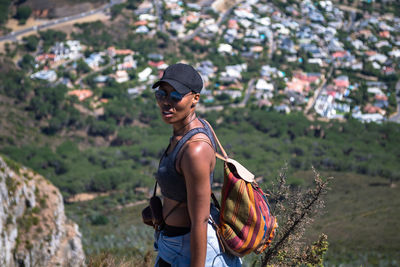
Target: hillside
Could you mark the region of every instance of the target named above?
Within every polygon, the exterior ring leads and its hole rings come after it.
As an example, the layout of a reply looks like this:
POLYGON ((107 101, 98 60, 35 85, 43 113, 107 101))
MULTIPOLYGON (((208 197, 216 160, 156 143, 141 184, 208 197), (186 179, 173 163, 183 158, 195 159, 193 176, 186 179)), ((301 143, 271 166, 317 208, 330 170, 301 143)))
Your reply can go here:
MULTIPOLYGON (((60 190, 68 217, 73 219, 81 228, 83 249, 90 260, 104 254, 132 260, 135 266, 150 265, 154 258, 152 250, 152 230, 141 223, 139 213, 154 184, 154 174, 160 157, 167 144, 172 131, 160 118, 151 86, 168 64, 184 61, 200 70, 206 82, 201 101, 201 112, 197 113, 212 124, 229 155, 242 163, 260 179, 262 188, 267 190, 282 168, 288 166, 288 180, 293 190, 309 186, 312 165, 325 176, 334 176, 325 211, 308 232, 307 239, 312 240, 321 232, 327 233, 330 245, 327 256, 329 266, 345 263, 349 266, 397 266, 400 261, 399 219, 400 143, 400 119, 391 117, 400 107, 400 22, 398 1, 295 1, 240 1, 216 1, 224 11, 217 12, 209 7, 210 1, 191 1, 165 2, 161 9, 151 1, 129 0, 106 10, 108 20, 71 24, 66 31, 61 24, 57 29, 44 29, 25 37, 18 43, 8 43, 0 57, 0 153, 30 168, 46 178, 60 190), (230 11, 227 4, 235 3, 230 11)), ((34 16, 58 16, 56 10, 76 12, 97 6, 104 1, 64 0, 60 1, 26 0, 22 5, 33 5, 40 11, 34 16)), ((215 176, 216 183, 222 181, 222 166, 218 161, 215 176)))
POLYGON ((5 266, 24 266, 28 267, 39 266, 80 266, 84 264, 84 255, 81 242, 81 235, 76 224, 65 217, 63 200, 59 190, 38 174, 0 155, 0 230, 2 234, 0 240, 0 265, 5 266))
MULTIPOLYGON (((398 186, 394 188, 389 187, 386 179, 351 173, 333 172, 322 172, 322 177, 334 177, 330 185, 330 189, 325 201, 326 207, 311 226, 306 231, 306 241, 314 241, 321 232, 328 235, 329 248, 326 258, 326 266, 337 266, 341 264, 348 266, 397 266, 400 262, 399 246, 400 237, 397 233, 399 228, 400 201, 398 197, 400 190, 398 186)), ((68 215, 79 224, 83 235, 83 244, 88 254, 94 256, 101 252, 110 252, 118 258, 124 256, 132 261, 143 260, 148 257, 153 260, 155 255, 152 251, 152 228, 143 225, 138 215, 145 205, 115 209, 108 197, 101 197, 91 201, 67 204, 68 215)), ((313 174, 309 171, 302 171, 291 174, 288 178, 295 178, 303 180, 308 184, 312 180, 313 174)), ((245 258, 245 263, 250 263, 254 255, 245 258)))
MULTIPOLYGON (((391 188, 385 179, 351 173, 323 172, 324 177, 335 177, 331 182, 329 193, 326 198, 326 207, 322 214, 317 218, 307 233, 308 238, 314 241, 320 231, 328 235, 329 247, 327 258, 329 263, 338 264, 348 261, 353 266, 397 266, 400 262, 400 255, 399 251, 400 237, 397 233, 399 229, 400 199, 396 196, 400 194, 399 186, 391 188)), ((303 178, 309 180, 312 172, 297 172, 292 175, 303 178)))

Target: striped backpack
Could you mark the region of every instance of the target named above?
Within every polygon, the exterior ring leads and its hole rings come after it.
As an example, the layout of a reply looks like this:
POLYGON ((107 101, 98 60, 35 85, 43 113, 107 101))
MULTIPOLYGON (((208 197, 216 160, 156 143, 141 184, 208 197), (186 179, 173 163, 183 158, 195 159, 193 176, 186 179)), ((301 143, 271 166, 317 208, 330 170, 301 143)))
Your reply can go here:
POLYGON ((241 257, 252 252, 258 254, 264 251, 271 242, 274 237, 276 229, 278 225, 276 219, 272 214, 265 194, 257 184, 252 173, 235 160, 229 158, 218 139, 215 133, 210 126, 216 141, 223 155, 216 153, 216 156, 224 161, 224 181, 221 193, 221 206, 218 202, 214 195, 212 195, 215 205, 220 211, 219 223, 218 224, 211 218, 213 224, 217 231, 217 235, 223 248, 224 249, 234 255, 241 257))

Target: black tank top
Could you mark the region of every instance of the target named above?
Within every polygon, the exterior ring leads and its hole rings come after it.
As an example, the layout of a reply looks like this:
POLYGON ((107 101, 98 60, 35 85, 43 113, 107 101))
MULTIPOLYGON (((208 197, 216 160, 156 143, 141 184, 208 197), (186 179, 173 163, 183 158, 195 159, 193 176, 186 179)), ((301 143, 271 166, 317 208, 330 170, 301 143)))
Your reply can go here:
MULTIPOLYGON (((173 150, 169 154, 165 153, 164 154, 161 159, 157 173, 156 178, 161 190, 162 195, 169 198, 179 202, 187 202, 187 194, 184 176, 178 173, 176 169, 176 159, 179 152, 186 142, 192 137, 197 134, 202 133, 206 135, 210 140, 215 151, 216 145, 212 132, 207 123, 205 123, 202 119, 198 118, 201 123, 202 123, 204 128, 200 127, 192 129, 185 134, 177 143, 173 150)), ((210 175, 210 186, 213 181, 213 171, 210 175)))

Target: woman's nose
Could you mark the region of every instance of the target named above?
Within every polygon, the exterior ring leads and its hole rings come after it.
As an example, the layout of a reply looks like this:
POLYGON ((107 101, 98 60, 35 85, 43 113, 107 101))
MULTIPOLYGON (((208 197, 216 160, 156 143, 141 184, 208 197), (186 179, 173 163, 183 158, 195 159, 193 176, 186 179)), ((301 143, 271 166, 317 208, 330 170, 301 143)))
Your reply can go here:
POLYGON ((163 99, 162 98, 161 105, 165 107, 169 107, 172 106, 172 102, 170 98, 168 97, 167 97, 163 99))

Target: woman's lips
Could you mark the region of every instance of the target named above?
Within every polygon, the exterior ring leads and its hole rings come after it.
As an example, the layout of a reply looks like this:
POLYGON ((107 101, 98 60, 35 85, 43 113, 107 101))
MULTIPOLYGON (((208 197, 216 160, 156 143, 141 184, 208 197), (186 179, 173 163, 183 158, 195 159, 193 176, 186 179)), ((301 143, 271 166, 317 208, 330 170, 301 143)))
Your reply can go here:
POLYGON ((172 117, 173 115, 173 113, 169 111, 162 111, 162 113, 163 117, 168 118, 172 117))

